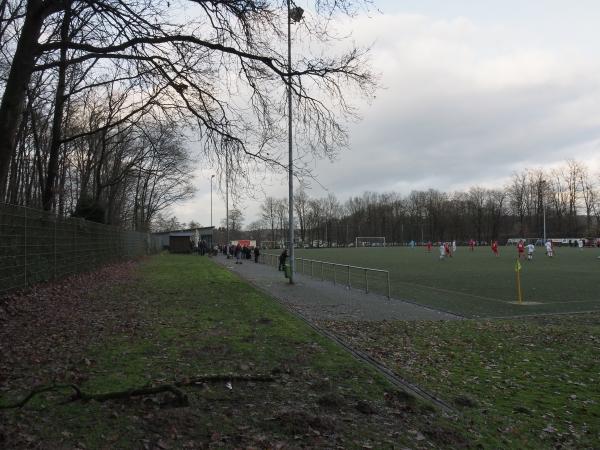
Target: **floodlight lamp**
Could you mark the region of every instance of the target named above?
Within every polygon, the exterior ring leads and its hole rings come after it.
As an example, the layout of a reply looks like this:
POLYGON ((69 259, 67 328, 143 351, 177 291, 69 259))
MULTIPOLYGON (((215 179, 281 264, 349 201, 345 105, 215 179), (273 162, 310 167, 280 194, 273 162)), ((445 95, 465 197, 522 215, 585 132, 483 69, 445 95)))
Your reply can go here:
POLYGON ((290 19, 291 21, 296 23, 300 21, 302 19, 304 11, 301 7, 296 6, 292 8, 291 7, 289 14, 290 19))

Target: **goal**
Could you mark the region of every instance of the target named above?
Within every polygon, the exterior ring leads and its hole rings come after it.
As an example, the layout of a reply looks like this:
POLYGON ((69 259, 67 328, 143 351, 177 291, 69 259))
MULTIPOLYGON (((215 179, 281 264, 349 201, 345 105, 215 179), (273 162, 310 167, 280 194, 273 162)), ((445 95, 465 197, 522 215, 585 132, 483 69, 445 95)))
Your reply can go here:
POLYGON ((385 237, 355 237, 355 247, 385 247, 386 244, 385 237))

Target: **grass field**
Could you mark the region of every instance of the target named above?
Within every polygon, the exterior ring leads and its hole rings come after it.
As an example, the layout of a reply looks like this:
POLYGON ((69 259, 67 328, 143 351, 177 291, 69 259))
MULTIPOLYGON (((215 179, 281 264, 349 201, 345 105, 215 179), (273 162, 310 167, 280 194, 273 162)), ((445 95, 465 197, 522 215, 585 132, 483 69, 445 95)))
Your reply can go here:
POLYGON ((388 321, 384 322, 326 322, 321 324, 355 346, 369 353, 395 372, 457 406, 475 441, 475 448, 490 449, 598 449, 600 445, 600 350, 600 314, 581 314, 574 316, 550 316, 513 319, 419 322, 388 321))
MULTIPOLYGON (((512 247, 500 247, 500 257, 494 257, 487 246, 471 252, 466 248, 459 248, 453 257, 440 262, 438 250, 434 248, 430 254, 423 248, 391 248, 297 249, 297 257, 388 270, 390 274, 392 297, 407 300, 467 317, 497 317, 552 313, 568 313, 600 310, 600 252, 596 249, 584 249, 558 248, 554 258, 547 258, 542 249, 537 247, 533 262, 523 261, 521 275, 524 305, 517 304, 515 269, 516 249, 512 247)), ((369 289, 383 293, 387 290, 383 276, 369 278, 369 289)), ((322 272, 319 264, 304 263, 304 270, 300 263, 297 270, 320 277, 322 272)), ((364 272, 355 270, 351 274, 352 287, 364 289, 364 272)), ((346 283, 347 273, 339 268, 336 275, 339 282, 346 283)), ((333 279, 331 267, 324 266, 323 278, 333 279)))

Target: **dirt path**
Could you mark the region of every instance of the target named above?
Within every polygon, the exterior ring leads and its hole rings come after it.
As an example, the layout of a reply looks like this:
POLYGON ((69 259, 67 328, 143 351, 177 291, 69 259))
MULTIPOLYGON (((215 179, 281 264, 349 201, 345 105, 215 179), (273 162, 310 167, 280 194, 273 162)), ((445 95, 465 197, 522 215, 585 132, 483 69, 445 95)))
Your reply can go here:
POLYGON ((443 312, 395 299, 388 300, 387 297, 372 293, 366 294, 362 291, 351 289, 338 285, 334 285, 330 282, 317 280, 300 274, 295 275, 295 285, 290 285, 284 277, 282 272, 278 272, 274 267, 262 264, 256 264, 252 261, 245 261, 241 264, 235 264, 235 259, 228 260, 220 254, 215 260, 297 311, 310 320, 355 321, 412 320, 461 320, 460 316, 443 312))

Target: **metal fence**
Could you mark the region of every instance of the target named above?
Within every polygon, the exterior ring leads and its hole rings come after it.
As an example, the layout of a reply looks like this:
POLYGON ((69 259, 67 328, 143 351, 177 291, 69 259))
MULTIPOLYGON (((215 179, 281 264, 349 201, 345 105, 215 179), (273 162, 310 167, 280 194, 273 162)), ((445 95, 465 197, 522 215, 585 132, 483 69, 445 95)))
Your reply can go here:
POLYGON ((122 230, 116 227, 92 222, 77 218, 63 218, 47 212, 24 207, 0 203, 0 296, 16 289, 24 288, 37 283, 96 268, 111 262, 154 253, 160 251, 159 241, 147 233, 122 230))
MULTIPOLYGON (((323 281, 330 281, 336 284, 342 284, 349 288, 353 288, 363 290, 367 293, 372 292, 376 292, 391 298, 390 278, 389 271, 324 261, 301 258, 295 258, 295 272, 310 276, 315 278, 319 278, 323 281)), ((279 260, 279 255, 265 253, 260 255, 260 261, 265 264, 274 266, 278 266, 279 260)))

